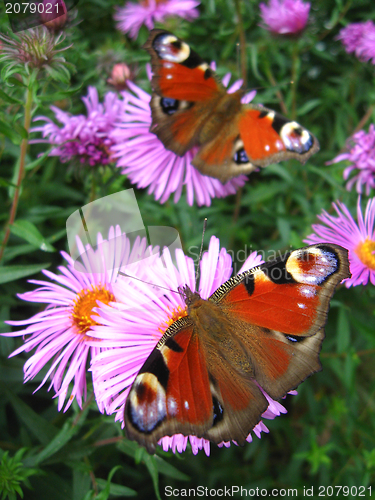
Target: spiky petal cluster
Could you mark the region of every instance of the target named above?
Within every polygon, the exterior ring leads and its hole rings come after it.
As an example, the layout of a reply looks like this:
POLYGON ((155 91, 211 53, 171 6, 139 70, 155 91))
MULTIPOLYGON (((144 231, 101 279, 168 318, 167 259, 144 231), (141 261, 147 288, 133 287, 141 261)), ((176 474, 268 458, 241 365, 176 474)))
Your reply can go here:
POLYGON ((338 40, 341 40, 347 53, 355 53, 356 57, 362 61, 366 62, 371 60, 372 64, 375 64, 375 25, 371 20, 360 23, 352 23, 342 29, 337 37, 338 40))
POLYGON ((97 89, 89 86, 87 97, 82 98, 87 110, 87 115, 72 115, 54 106, 51 106, 56 118, 63 126, 59 126, 48 117, 39 116, 34 121, 44 121, 45 125, 34 127, 31 132, 42 132, 43 139, 36 139, 30 142, 45 142, 55 146, 49 156, 59 156, 63 163, 75 159, 82 163, 90 166, 105 165, 111 161, 110 149, 113 144, 111 134, 119 117, 124 105, 123 101, 114 92, 109 92, 105 95, 104 102, 100 104, 97 89))
POLYGON ((303 31, 307 23, 311 4, 307 2, 306 3, 301 0, 270 0, 268 4, 262 3, 259 6, 264 27, 275 34, 286 35, 293 35, 298 34, 303 31))
POLYGON ((344 171, 343 176, 346 181, 352 172, 356 174, 346 183, 347 190, 351 190, 355 183, 357 193, 361 193, 365 187, 366 196, 369 196, 371 189, 375 187, 375 126, 371 123, 368 133, 362 130, 353 135, 348 141, 348 151, 339 155, 329 163, 337 163, 345 160, 351 163, 344 171))
POLYGON ((118 8, 114 17, 117 22, 118 29, 125 33, 129 33, 130 38, 136 38, 142 25, 144 25, 150 30, 154 28, 154 22, 163 23, 167 17, 176 16, 190 21, 198 17, 199 13, 196 8, 200 3, 200 1, 192 0, 142 0, 138 3, 132 2, 127 2, 124 7, 118 8))
POLYGON ((47 71, 50 69, 66 71, 66 59, 60 54, 72 46, 59 47, 66 37, 61 33, 56 36, 43 26, 39 26, 16 34, 14 32, 10 37, 4 34, 0 34, 1 46, 0 57, 0 61, 9 62, 8 72, 18 65, 22 65, 28 70, 45 68, 47 71))

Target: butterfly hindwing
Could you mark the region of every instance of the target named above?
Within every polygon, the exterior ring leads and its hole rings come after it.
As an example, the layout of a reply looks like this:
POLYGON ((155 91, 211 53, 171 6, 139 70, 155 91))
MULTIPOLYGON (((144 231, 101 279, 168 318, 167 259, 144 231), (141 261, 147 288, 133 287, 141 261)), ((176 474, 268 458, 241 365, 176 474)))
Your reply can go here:
POLYGON ((152 120, 151 131, 157 135, 166 148, 181 156, 194 146, 199 144, 199 134, 202 127, 212 113, 216 101, 227 92, 217 79, 213 71, 205 61, 184 42, 169 32, 162 30, 152 30, 149 38, 144 46, 151 56, 153 75, 151 83, 154 91, 151 102, 152 120))
POLYGON ((181 433, 186 435, 193 434, 203 434, 212 424, 213 417, 212 400, 207 369, 203 354, 199 348, 200 342, 187 318, 182 318, 174 323, 166 332, 148 358, 136 378, 128 396, 125 409, 125 420, 128 437, 136 440, 147 448, 149 452, 154 452, 158 440, 163 436, 181 433))
POLYGON ((319 150, 318 140, 311 133, 296 122, 287 119, 272 110, 253 104, 241 104, 241 99, 244 94, 242 90, 228 94, 210 67, 188 44, 169 32, 162 30, 152 30, 144 48, 151 54, 153 96, 151 101, 152 123, 150 130, 157 135, 166 148, 181 156, 195 146, 200 147, 192 163, 203 174, 217 178, 223 183, 238 175, 250 173, 259 167, 265 167, 272 163, 294 158, 304 164, 310 156, 319 150))
POLYGON ((258 387, 249 377, 242 377, 232 368, 226 359, 216 352, 199 337, 185 317, 174 323, 165 333, 139 372, 131 388, 125 407, 125 419, 127 434, 130 439, 135 439, 153 453, 158 440, 165 435, 171 436, 175 434, 192 435, 209 439, 217 444, 224 441, 235 440, 240 444, 244 443, 250 431, 259 421, 262 413, 267 407, 268 403, 258 387))

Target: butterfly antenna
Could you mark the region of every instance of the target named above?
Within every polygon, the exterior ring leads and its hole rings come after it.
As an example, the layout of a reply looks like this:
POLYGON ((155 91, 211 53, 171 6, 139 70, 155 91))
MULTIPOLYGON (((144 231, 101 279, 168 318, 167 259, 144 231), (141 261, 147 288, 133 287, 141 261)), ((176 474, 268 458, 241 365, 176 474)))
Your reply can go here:
POLYGON ((204 239, 204 237, 207 225, 207 218, 204 219, 203 227, 201 244, 198 261, 198 265, 197 267, 196 274, 195 289, 198 290, 198 286, 199 272, 200 268, 199 265, 201 261, 203 249, 204 239))
POLYGON ((180 292, 154 283, 148 282, 144 280, 127 274, 120 271, 119 270, 118 274, 123 276, 129 278, 136 280, 149 285, 166 290, 170 292, 176 293, 180 295, 180 292))

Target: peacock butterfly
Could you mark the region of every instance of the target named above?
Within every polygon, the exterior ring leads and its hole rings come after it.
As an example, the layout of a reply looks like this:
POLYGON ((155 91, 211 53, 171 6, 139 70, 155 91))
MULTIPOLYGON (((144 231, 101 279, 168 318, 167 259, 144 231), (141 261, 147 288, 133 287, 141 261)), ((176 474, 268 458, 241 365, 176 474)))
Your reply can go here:
POLYGON ((235 441, 242 446, 268 405, 260 387, 274 399, 281 398, 312 374, 321 370, 319 357, 330 300, 339 281, 350 276, 347 250, 337 245, 325 243, 302 248, 233 277, 223 284, 206 301, 186 285, 179 290, 186 302, 186 315, 170 325, 140 370, 130 390, 125 406, 124 420, 128 437, 137 441, 153 453, 160 438, 176 434, 193 435, 218 443, 225 441, 235 441))
POLYGON ((200 147, 192 163, 202 174, 217 178, 223 183, 241 174, 248 174, 260 167, 265 167, 272 163, 294 158, 304 163, 319 150, 319 144, 314 135, 295 121, 291 121, 274 111, 260 105, 240 103, 245 91, 241 89, 231 94, 227 93, 225 88, 217 78, 214 72, 189 45, 168 31, 157 29, 153 29, 143 47, 150 53, 153 74, 152 81, 153 93, 151 101, 152 123, 150 130, 157 135, 166 148, 181 156, 194 146, 200 147))

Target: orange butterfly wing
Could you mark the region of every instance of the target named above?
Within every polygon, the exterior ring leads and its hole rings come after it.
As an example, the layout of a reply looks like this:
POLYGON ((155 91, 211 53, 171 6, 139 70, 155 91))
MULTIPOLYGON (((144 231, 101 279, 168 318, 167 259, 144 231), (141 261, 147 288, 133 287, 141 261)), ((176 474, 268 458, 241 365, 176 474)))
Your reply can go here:
POLYGON ((154 453, 158 440, 164 436, 177 434, 192 435, 209 439, 216 443, 233 439, 243 444, 250 430, 259 422, 261 414, 267 407, 268 403, 255 383, 250 380, 244 381, 233 371, 225 360, 206 350, 197 334, 187 318, 183 318, 174 323, 166 332, 139 372, 128 396, 124 412, 127 435, 130 439, 134 439, 147 448, 150 453, 154 453), (214 355, 215 363, 211 362, 214 355), (222 408, 225 400, 225 410, 222 408))
POLYGON ((289 254, 234 277, 219 287, 208 300, 203 300, 186 286, 185 291, 189 315, 173 323, 167 330, 137 376, 129 394, 125 409, 125 422, 128 435, 153 452, 158 440, 165 435, 182 434, 203 437, 216 443, 233 440, 242 445, 268 405, 260 387, 276 400, 296 387, 307 377, 321 369, 319 357, 330 300, 336 287, 341 280, 349 276, 348 252, 337 245, 319 244, 293 251, 289 254))
POLYGON ((262 388, 272 397, 276 399, 282 397, 311 374, 321 369, 319 354, 324 336, 324 326, 326 322, 330 300, 336 287, 340 281, 350 275, 348 262, 347 251, 336 245, 319 244, 297 250, 286 256, 234 277, 217 290, 210 299, 217 303, 239 322, 237 329, 241 340, 247 348, 255 368, 255 378, 262 388))
POLYGON ((151 105, 153 122, 150 130, 156 134, 166 148, 181 156, 194 146, 201 147, 193 160, 193 165, 205 175, 216 177, 224 183, 236 176, 250 173, 259 167, 265 167, 271 163, 294 158, 303 163, 313 154, 319 150, 318 141, 311 133, 294 121, 290 121, 273 111, 258 105, 241 105, 242 90, 229 95, 205 61, 184 42, 173 34, 163 30, 152 30, 144 48, 150 53, 153 72, 152 85, 154 91, 151 105))

